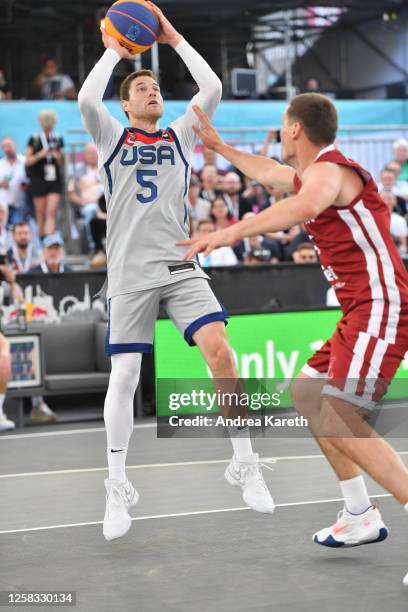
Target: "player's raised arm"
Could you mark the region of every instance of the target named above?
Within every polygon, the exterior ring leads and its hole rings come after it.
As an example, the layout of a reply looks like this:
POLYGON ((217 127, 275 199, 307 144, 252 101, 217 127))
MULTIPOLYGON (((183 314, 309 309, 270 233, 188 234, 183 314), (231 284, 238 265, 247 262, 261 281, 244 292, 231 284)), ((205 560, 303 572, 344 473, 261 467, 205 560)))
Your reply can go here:
POLYGON ((183 260, 193 259, 197 253, 203 252, 205 256, 215 249, 221 246, 231 246, 237 241, 249 237, 287 229, 296 225, 315 218, 328 207, 334 204, 340 192, 342 183, 342 176, 340 167, 331 163, 311 164, 302 177, 302 187, 297 195, 281 200, 253 217, 241 221, 226 229, 209 234, 206 238, 198 240, 194 239, 183 241, 177 245, 182 246, 191 245, 191 249, 184 255, 183 260))
POLYGON ((291 167, 283 165, 276 161, 267 157, 256 155, 241 151, 225 143, 213 126, 207 115, 200 106, 194 105, 194 110, 198 120, 199 125, 194 125, 193 128, 196 134, 203 142, 206 147, 211 149, 220 154, 229 161, 244 174, 249 177, 266 186, 273 186, 285 191, 292 191, 295 172, 291 167))
POLYGON ((194 114, 193 107, 196 103, 201 106, 209 116, 213 115, 222 95, 222 83, 218 77, 209 65, 197 51, 185 40, 181 34, 177 32, 159 8, 153 4, 149 3, 159 22, 161 29, 161 33, 157 40, 159 42, 169 44, 178 54, 185 64, 199 88, 199 90, 190 103, 184 116, 179 119, 175 123, 179 130, 183 132, 183 136, 187 139, 190 146, 195 145, 195 136, 192 127, 196 119, 194 114))
MULTIPOLYGON (((117 142, 123 131, 123 127, 109 112, 103 102, 103 96, 114 68, 121 59, 133 59, 132 55, 113 38, 107 35, 101 27, 102 39, 106 50, 101 58, 93 68, 84 82, 78 96, 78 103, 85 127, 92 137, 102 157, 110 152, 117 142)), ((101 158, 100 162, 107 161, 101 158)))

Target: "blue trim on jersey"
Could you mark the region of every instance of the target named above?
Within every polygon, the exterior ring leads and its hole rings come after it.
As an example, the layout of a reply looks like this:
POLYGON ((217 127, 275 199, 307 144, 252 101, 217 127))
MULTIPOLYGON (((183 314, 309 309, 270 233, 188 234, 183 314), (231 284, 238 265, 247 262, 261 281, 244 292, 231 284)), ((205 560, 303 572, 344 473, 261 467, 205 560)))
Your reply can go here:
POLYGON ((116 344, 109 344, 107 348, 107 354, 110 356, 117 354, 128 353, 147 353, 151 354, 153 351, 153 344, 149 343, 120 343, 116 344))
POLYGON ((178 138, 175 132, 172 128, 168 128, 167 132, 169 132, 173 135, 177 149, 183 162, 185 165, 185 184, 184 197, 186 196, 188 189, 187 181, 188 177, 189 165, 184 155, 178 138))
POLYGON ((228 323, 227 318, 230 317, 228 313, 220 303, 222 309, 221 311, 205 315, 199 318, 193 322, 188 326, 184 332, 184 338, 190 346, 195 346, 195 343, 192 337, 196 331, 197 331, 202 327, 207 324, 216 321, 224 321, 226 326, 228 323))
POLYGON ((125 128, 116 146, 111 155, 108 159, 104 164, 104 168, 107 175, 110 195, 112 193, 112 178, 110 170, 110 165, 116 156, 119 152, 126 137, 127 130, 125 128))

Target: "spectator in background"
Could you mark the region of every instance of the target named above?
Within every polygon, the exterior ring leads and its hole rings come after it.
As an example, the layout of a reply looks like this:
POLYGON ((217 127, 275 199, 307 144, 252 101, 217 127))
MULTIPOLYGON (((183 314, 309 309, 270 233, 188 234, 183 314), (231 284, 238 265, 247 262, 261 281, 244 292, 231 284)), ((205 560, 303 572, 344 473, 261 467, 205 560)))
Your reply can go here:
POLYGON ((60 100, 62 99, 73 100, 77 98, 77 92, 71 77, 65 74, 59 73, 57 61, 51 57, 47 57, 44 63, 41 71, 34 80, 35 85, 40 89, 42 100, 60 100))
POLYGON ((286 249, 286 257, 291 260, 293 252, 297 250, 297 249, 300 244, 310 242, 310 239, 304 223, 291 227, 288 233, 289 237, 289 243, 286 249))
MULTIPOLYGON (((227 246, 223 246, 214 250, 207 256, 205 256, 201 253, 198 254, 199 262, 202 267, 232 266, 236 265, 238 261, 231 247, 227 246)), ((216 230, 215 225, 211 219, 199 221, 194 237, 201 238, 216 230)))
MULTIPOLYGON (((63 261, 64 255, 64 242, 58 231, 53 234, 46 236, 43 241, 43 246, 41 255, 42 259, 41 264, 29 271, 33 274, 44 273, 62 273, 72 271, 69 267, 64 265, 63 261)), ((31 420, 38 423, 53 422, 57 421, 57 416, 53 410, 48 406, 42 396, 32 397, 32 405, 31 420)))
MULTIPOLYGON (((254 251, 264 251, 264 261, 269 262, 278 263, 280 256, 280 246, 276 241, 268 239, 261 235, 255 236, 240 241, 233 246, 233 250, 239 261, 246 263, 249 254, 254 251)), ((244 215, 242 219, 245 219, 256 216, 252 211, 244 215)))
POLYGON ((406 200, 408 197, 408 192, 406 188, 402 188, 397 182, 397 173, 393 170, 387 166, 385 166, 380 175, 380 182, 378 185, 378 189, 380 193, 384 191, 390 191, 397 196, 398 208, 402 213, 402 214, 406 214, 407 210, 406 200))
POLYGON ((390 211, 390 228, 391 234, 398 248, 401 255, 405 255, 407 252, 408 241, 407 243, 408 231, 408 227, 407 220, 402 216, 396 212, 397 204, 397 197, 390 191, 385 191, 380 194, 382 198, 387 205, 390 211))
POLYGON ((7 83, 5 73, 3 69, 0 69, 0 101, 8 100, 12 99, 12 93, 7 83))
POLYGON ((321 90, 321 86, 319 80, 315 77, 311 77, 306 80, 303 90, 303 93, 319 93, 321 90))
POLYGON ((396 141, 393 146, 394 152, 394 160, 400 164, 400 170, 399 179, 402 181, 408 182, 408 141, 402 138, 396 141))
POLYGON ((259 154, 260 155, 264 156, 269 157, 270 148, 271 144, 278 142, 279 131, 276 130, 271 128, 272 129, 269 129, 267 133, 264 141, 260 149, 259 154))
POLYGON ((71 268, 63 263, 65 253, 64 250, 64 242, 62 237, 58 231, 45 237, 42 242, 43 246, 41 254, 41 263, 29 271, 32 273, 57 273, 72 272, 71 268))
POLYGON ((11 242, 11 238, 9 232, 7 228, 8 222, 8 207, 6 203, 0 201, 0 254, 6 254, 10 246, 11 242))
POLYGON ((24 299, 24 296, 21 289, 16 282, 16 275, 9 264, 6 255, 1 258, 6 261, 0 265, 0 305, 6 304, 18 305, 22 303, 24 299))
POLYGON ((309 263, 317 263, 318 261, 317 255, 314 247, 311 242, 306 242, 298 245, 296 249, 292 255, 293 261, 298 264, 309 263))
POLYGON ((269 205, 269 201, 268 194, 264 187, 256 181, 245 179, 248 181, 247 186, 243 192, 242 197, 246 199, 250 204, 253 212, 255 213, 259 212, 264 209, 269 205))
POLYGON ((200 197, 211 202, 214 200, 218 192, 218 182, 219 176, 215 165, 208 164, 203 167, 200 178, 201 180, 202 188, 200 193, 200 197))
POLYGON ((229 166, 228 162, 218 155, 212 150, 204 146, 202 151, 203 159, 203 165, 213 165, 216 167, 218 175, 222 176, 226 174, 225 168, 229 166), (222 162, 225 162, 223 167, 222 162))
POLYGON ((237 222, 227 204, 226 200, 223 195, 220 194, 219 193, 211 204, 210 214, 216 230, 227 228, 237 222))
POLYGON ((217 154, 213 150, 203 146, 203 152, 202 150, 203 160, 203 165, 213 165, 217 168, 217 162, 216 164, 217 158, 217 154))
POLYGON ((232 214, 234 219, 238 220, 242 219, 243 215, 248 212, 252 212, 252 207, 250 202, 246 198, 241 195, 242 185, 240 176, 234 172, 228 172, 223 179, 222 188, 225 200, 229 209, 232 214))
POLYGON ((3 410, 3 407, 6 395, 8 382, 11 378, 11 359, 9 347, 9 344, 6 338, 0 332, 0 431, 5 431, 15 429, 15 423, 7 417, 3 410))
POLYGON ((106 237, 107 226, 106 221, 107 214, 106 213, 106 201, 103 194, 98 201, 98 210, 97 214, 90 222, 90 228, 95 251, 92 259, 90 263, 91 268, 98 268, 105 267, 107 262, 104 244, 106 237))
POLYGON ((12 241, 11 246, 8 252, 8 260, 11 267, 17 274, 27 273, 38 265, 39 261, 39 254, 34 250, 32 242, 32 233, 29 224, 25 221, 20 221, 13 226, 12 231, 12 241))
POLYGON ((187 199, 188 212, 189 214, 193 231, 195 230, 199 221, 209 218, 211 205, 209 201, 199 196, 201 187, 198 177, 191 175, 187 199))
POLYGON ((281 200, 285 197, 285 193, 273 186, 269 186, 265 188, 268 195, 268 196, 267 200, 265 204, 265 208, 272 205, 281 200))
POLYGON ((276 257, 271 257, 271 253, 269 250, 257 248, 255 247, 245 254, 244 259, 244 265, 257 265, 274 264, 279 263, 279 259, 276 257))
POLYGON ((51 110, 41 110, 38 116, 42 130, 40 134, 35 134, 29 138, 26 154, 26 163, 27 173, 30 179, 30 191, 33 198, 38 229, 40 239, 49 234, 55 233, 57 213, 60 203, 63 186, 62 181, 62 171, 64 159, 63 154, 63 139, 53 131, 57 121, 57 114, 51 110))
POLYGON ((77 179, 71 178, 68 182, 68 199, 74 205, 85 222, 85 227, 89 248, 93 251, 95 247, 90 229, 90 221, 97 215, 99 208, 98 202, 103 192, 103 188, 100 175, 98 168, 98 159, 96 147, 92 144, 88 144, 85 148, 84 153, 84 167, 81 175, 77 179))
POLYGON ((1 145, 4 155, 0 160, 0 200, 8 205, 8 222, 10 226, 17 222, 24 219, 26 215, 26 192, 28 184, 28 180, 25 168, 25 157, 21 154, 17 152, 17 146, 14 140, 10 137, 6 137, 1 140, 1 145))

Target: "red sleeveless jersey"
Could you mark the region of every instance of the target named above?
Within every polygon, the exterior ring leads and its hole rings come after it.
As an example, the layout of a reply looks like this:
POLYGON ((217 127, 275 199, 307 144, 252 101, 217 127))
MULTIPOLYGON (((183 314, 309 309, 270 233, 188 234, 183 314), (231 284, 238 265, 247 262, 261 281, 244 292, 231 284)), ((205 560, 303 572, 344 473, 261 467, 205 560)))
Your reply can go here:
MULTIPOLYGON (((408 274, 390 232, 390 213, 387 206, 379 195, 377 186, 371 175, 357 163, 347 158, 333 145, 322 150, 317 157, 316 162, 329 162, 348 167, 356 171, 364 183, 362 191, 348 206, 341 208, 332 205, 314 219, 304 224, 318 253, 324 274, 334 288, 342 310, 347 319, 351 316, 370 335, 383 339, 389 343, 395 343, 398 329, 402 322, 401 318, 407 320, 408 312, 408 274)), ((299 192, 302 184, 297 174, 294 181, 295 193, 299 192)))

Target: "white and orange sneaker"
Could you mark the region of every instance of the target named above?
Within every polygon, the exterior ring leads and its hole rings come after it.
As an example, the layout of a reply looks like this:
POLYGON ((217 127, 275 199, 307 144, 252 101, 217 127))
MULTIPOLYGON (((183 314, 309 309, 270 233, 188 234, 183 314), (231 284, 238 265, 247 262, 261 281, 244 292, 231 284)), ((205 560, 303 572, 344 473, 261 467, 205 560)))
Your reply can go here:
POLYGON ((339 512, 337 522, 329 528, 325 528, 317 532, 313 536, 313 541, 318 544, 325 546, 334 548, 341 547, 350 547, 379 542, 383 541, 387 538, 389 531, 382 519, 380 512, 376 506, 370 506, 364 513, 356 515, 349 513, 345 508, 339 512))

